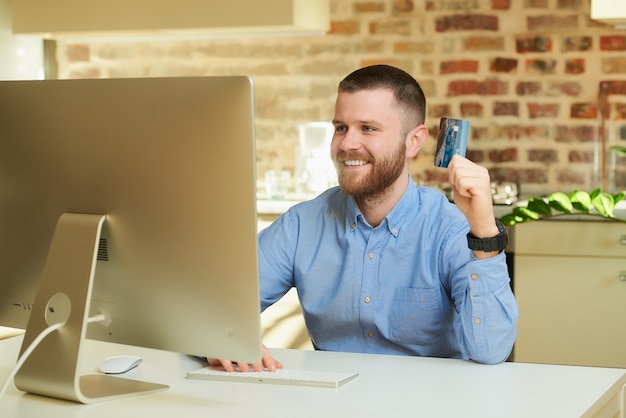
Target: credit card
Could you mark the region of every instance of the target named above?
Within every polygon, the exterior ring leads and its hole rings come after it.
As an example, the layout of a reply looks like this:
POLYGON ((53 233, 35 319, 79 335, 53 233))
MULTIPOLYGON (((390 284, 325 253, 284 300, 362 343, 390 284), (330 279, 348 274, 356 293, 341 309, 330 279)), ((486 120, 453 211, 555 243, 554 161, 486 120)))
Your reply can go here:
POLYGON ((447 168, 452 156, 457 155, 465 157, 470 125, 468 120, 449 118, 441 118, 436 150, 435 157, 435 166, 447 168))

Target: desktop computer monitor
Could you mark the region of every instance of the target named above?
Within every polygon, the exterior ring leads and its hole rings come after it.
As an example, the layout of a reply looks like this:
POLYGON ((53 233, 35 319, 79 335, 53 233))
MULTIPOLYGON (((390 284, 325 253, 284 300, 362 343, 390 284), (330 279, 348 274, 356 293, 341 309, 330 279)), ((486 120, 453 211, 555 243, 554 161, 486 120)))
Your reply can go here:
POLYGON ((255 362, 261 358, 261 342, 256 229, 256 197, 253 90, 250 78, 243 76, 80 80, 0 81, 0 325, 26 329, 22 351, 52 324, 65 324, 42 340, 14 380, 20 390, 87 403, 124 394, 125 389, 107 387, 106 376, 76 376, 83 338, 87 338, 204 356, 255 362))

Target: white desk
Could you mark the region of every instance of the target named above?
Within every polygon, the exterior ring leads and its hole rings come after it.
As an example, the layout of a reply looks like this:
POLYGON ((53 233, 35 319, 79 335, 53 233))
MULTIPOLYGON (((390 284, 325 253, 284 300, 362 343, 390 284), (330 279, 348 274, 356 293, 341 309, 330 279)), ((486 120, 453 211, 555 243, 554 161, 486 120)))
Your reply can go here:
MULTIPOLYGON (((0 418, 44 416, 48 418, 95 417, 174 417, 178 418, 205 417, 360 417, 498 417, 557 417, 561 418, 586 416, 617 417, 623 403, 622 387, 626 384, 626 370, 510 363, 491 366, 457 360, 319 352, 303 350, 273 350, 276 357, 292 368, 357 371, 361 376, 338 389, 333 389, 238 383, 221 383, 185 379, 186 372, 200 366, 199 362, 181 354, 89 341, 82 366, 85 373, 94 373, 101 358, 118 354, 135 354, 144 357, 143 364, 126 375, 131 378, 168 384, 172 387, 167 391, 90 405, 84 405, 26 394, 12 386, 0 401, 0 418)), ((13 337, 0 342, 0 380, 4 381, 14 364, 22 337, 13 337)))

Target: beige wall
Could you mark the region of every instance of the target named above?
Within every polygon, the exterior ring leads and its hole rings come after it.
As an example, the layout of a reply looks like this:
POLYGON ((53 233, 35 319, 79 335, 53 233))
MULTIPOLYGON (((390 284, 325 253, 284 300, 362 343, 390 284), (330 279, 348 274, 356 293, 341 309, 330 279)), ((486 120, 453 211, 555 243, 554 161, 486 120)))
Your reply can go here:
MULTIPOLYGON (((608 142, 624 145, 626 141, 619 139, 619 129, 626 119, 626 32, 589 20, 589 0, 383 0, 373 1, 331 0, 331 30, 327 36, 251 39, 118 43, 71 43, 60 41, 57 46, 58 78, 140 77, 237 74, 249 74, 254 78, 256 93, 258 174, 268 169, 293 169, 294 148, 297 142, 296 123, 332 119, 336 84, 349 72, 368 63, 388 63, 401 67, 415 76, 425 89, 428 101, 427 124, 435 135, 441 115, 471 119, 470 157, 489 168, 493 179, 519 181, 526 192, 537 193, 595 187, 601 184, 594 178, 594 162, 598 157, 596 146, 602 118, 598 103, 600 84, 604 82, 611 120, 605 123, 608 142)), ((411 167, 415 180, 440 180, 444 174, 432 166, 435 139, 431 140, 411 167)))

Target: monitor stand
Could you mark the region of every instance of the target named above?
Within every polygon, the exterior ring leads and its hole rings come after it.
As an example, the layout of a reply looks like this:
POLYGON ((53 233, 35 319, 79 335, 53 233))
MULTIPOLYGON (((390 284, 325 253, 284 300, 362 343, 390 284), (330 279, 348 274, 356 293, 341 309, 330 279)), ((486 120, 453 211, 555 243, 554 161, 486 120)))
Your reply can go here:
POLYGON ((31 393, 88 404, 116 398, 168 389, 164 385, 103 375, 79 375, 82 342, 86 333, 99 239, 105 219, 105 215, 65 213, 59 219, 52 240, 25 334, 20 354, 50 325, 65 322, 63 326, 45 337, 28 358, 15 377, 15 384, 18 389, 31 393))

